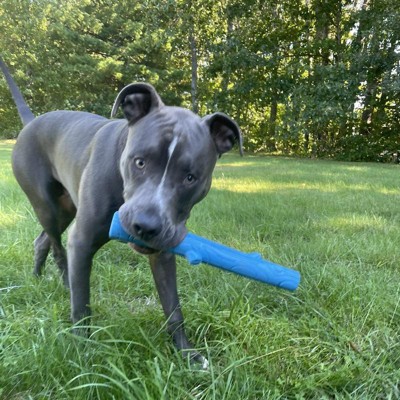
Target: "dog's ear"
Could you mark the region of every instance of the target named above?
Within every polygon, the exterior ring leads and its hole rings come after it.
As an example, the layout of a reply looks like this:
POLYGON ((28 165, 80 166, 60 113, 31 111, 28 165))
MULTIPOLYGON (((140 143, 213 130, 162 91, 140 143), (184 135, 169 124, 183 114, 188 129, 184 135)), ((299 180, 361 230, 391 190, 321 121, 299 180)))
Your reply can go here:
POLYGON ((212 137, 216 146, 217 151, 219 155, 221 155, 226 152, 230 151, 236 142, 238 144, 239 148, 240 155, 243 156, 243 152, 242 135, 239 127, 236 122, 226 115, 218 112, 207 116, 202 119, 208 126, 212 137))
POLYGON ((160 97, 152 85, 145 83, 134 83, 124 87, 116 97, 111 114, 111 118, 114 118, 121 104, 122 109, 126 119, 133 124, 153 110, 164 105, 160 97))

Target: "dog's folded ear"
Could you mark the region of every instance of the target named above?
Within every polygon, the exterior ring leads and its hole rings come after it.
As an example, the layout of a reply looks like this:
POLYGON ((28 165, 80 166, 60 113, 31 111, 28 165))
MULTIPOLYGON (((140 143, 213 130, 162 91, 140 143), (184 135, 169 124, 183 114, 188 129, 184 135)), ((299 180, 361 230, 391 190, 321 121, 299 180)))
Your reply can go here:
POLYGON ((121 105, 125 117, 130 123, 134 123, 155 109, 163 106, 164 105, 160 97, 155 89, 152 85, 145 83, 134 83, 124 87, 117 96, 112 109, 111 118, 114 118, 117 113, 119 106, 121 105))
POLYGON ((242 135, 239 127, 236 122, 226 115, 222 113, 218 112, 207 116, 202 119, 208 126, 212 137, 216 146, 217 151, 219 155, 220 155, 231 150, 233 146, 237 143, 239 147, 239 151, 241 156, 243 156, 243 152, 242 135))

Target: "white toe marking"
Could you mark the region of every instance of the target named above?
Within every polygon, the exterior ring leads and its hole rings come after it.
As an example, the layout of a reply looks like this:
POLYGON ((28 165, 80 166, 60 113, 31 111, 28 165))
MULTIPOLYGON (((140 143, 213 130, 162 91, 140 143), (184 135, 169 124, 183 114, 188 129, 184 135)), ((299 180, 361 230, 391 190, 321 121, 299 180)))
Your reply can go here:
POLYGON ((208 370, 209 366, 209 361, 204 357, 201 358, 203 359, 202 368, 204 370, 208 370))

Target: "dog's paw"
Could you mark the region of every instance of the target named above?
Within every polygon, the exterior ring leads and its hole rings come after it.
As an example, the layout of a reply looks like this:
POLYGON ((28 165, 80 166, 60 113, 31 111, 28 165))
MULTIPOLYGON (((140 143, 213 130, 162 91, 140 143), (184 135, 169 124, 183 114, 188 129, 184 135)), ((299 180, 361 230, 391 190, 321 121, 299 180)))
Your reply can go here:
POLYGON ((201 363, 201 369, 205 371, 207 371, 209 368, 209 363, 208 359, 203 356, 199 355, 199 357, 197 361, 199 366, 201 363))
POLYGON ((71 328, 71 332, 72 332, 74 336, 82 338, 88 338, 90 337, 91 331, 90 327, 86 326, 82 326, 76 325, 71 328))
POLYGON ((74 335, 75 336, 85 338, 89 338, 91 334, 91 319, 90 315, 87 315, 87 316, 80 319, 76 318, 75 319, 76 322, 74 322, 74 318, 72 316, 73 326, 71 327, 71 331, 74 335))
POLYGON ((206 358, 196 351, 183 351, 182 355, 184 359, 188 360, 189 364, 192 369, 196 369, 206 371, 209 369, 209 362, 206 358))

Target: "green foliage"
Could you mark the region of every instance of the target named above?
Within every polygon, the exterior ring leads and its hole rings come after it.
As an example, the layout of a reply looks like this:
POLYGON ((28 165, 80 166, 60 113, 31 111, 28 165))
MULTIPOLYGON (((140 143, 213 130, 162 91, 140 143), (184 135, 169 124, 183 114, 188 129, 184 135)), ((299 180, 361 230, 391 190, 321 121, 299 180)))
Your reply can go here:
MULTIPOLYGON (((193 107, 203 115, 218 110, 228 113, 238 121, 244 131, 246 150, 310 156, 368 160, 382 159, 379 154, 396 151, 399 128, 400 58, 400 9, 387 0, 351 2, 347 0, 309 1, 218 0, 125 1, 63 0, 3 0, 0 12, 0 23, 3 29, 0 44, 2 56, 11 68, 35 114, 59 108, 86 110, 108 116, 117 90, 130 82, 146 80, 156 86, 167 104, 193 107), (359 149, 360 143, 365 143, 365 151, 359 149)), ((15 136, 21 126, 4 82, 0 79, 0 137, 15 136)))
POLYGON ((400 136, 397 134, 393 134, 383 131, 382 133, 365 136, 360 135, 350 136, 345 136, 339 140, 333 154, 336 159, 347 161, 373 161, 400 163, 400 136))

